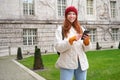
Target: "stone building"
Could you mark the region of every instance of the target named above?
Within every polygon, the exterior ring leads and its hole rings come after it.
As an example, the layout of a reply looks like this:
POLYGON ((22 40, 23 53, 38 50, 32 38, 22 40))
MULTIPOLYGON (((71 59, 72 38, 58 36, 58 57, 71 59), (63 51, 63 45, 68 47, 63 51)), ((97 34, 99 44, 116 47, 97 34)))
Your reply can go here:
POLYGON ((109 48, 114 47, 112 48, 117 48, 120 40, 120 0, 0 0, 0 56, 7 55, 16 54, 17 52, 17 48, 20 47, 22 48, 22 52, 27 54, 28 53, 34 53, 34 47, 37 45, 40 49, 41 47, 41 52, 55 52, 54 46, 53 45, 54 43, 55 31, 58 26, 61 25, 64 19, 64 11, 67 5, 68 6, 73 5, 78 9, 79 17, 80 24, 90 30, 90 35, 93 47, 93 50, 96 49, 96 42, 98 42, 101 47, 104 48, 109 48))

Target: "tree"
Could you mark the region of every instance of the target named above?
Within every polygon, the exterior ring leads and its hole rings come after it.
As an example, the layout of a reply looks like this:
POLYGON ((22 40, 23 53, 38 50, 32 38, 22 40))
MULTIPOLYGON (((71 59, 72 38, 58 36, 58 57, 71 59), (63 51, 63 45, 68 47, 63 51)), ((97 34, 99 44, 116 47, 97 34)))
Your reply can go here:
POLYGON ((120 49, 120 43, 119 41, 118 49, 120 49))
POLYGON ((18 46, 17 55, 17 60, 19 60, 23 59, 22 54, 21 48, 19 47, 18 46))
POLYGON ((38 49, 36 45, 35 48, 34 58, 34 62, 33 69, 35 70, 40 69, 44 69, 43 60, 42 62, 41 52, 39 48, 38 49))

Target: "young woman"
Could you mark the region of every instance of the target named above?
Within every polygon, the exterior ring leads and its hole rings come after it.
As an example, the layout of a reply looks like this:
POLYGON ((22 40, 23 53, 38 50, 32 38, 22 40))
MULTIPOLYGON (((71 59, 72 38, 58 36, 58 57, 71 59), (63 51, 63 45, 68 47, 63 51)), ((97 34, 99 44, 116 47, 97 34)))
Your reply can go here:
POLYGON ((84 30, 80 25, 78 21, 78 13, 77 9, 73 6, 70 6, 66 8, 65 13, 65 19, 62 27, 58 27, 57 31, 56 29, 55 37, 56 35, 55 44, 55 48, 59 53, 60 51, 60 55, 56 63, 56 67, 60 69, 60 80, 72 80, 74 76, 75 78, 75 80, 86 80, 87 70, 89 66, 88 63, 87 58, 85 52, 86 50, 90 49, 90 41, 89 36, 88 34, 83 36, 83 40, 81 40, 82 35, 84 31, 84 30), (61 38, 64 36, 64 39, 61 38), (63 36, 62 34, 63 32, 63 36))

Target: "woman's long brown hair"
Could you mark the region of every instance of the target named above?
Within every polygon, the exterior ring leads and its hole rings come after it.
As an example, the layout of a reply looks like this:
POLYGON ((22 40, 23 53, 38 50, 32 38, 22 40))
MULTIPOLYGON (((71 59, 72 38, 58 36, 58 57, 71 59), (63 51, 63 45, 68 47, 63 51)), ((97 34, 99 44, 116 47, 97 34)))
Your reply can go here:
POLYGON ((69 22, 67 18, 65 18, 63 25, 63 32, 65 37, 67 37, 67 33, 68 34, 71 27, 73 26, 73 27, 76 31, 78 34, 82 34, 83 32, 79 22, 78 21, 76 17, 76 19, 72 24, 69 22))

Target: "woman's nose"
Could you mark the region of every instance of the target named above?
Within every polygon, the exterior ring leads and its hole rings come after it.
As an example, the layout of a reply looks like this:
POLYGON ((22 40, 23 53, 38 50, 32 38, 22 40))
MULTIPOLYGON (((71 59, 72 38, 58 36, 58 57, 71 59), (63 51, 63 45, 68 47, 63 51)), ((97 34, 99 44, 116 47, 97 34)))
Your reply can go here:
POLYGON ((72 13, 70 16, 71 17, 73 17, 72 13))

